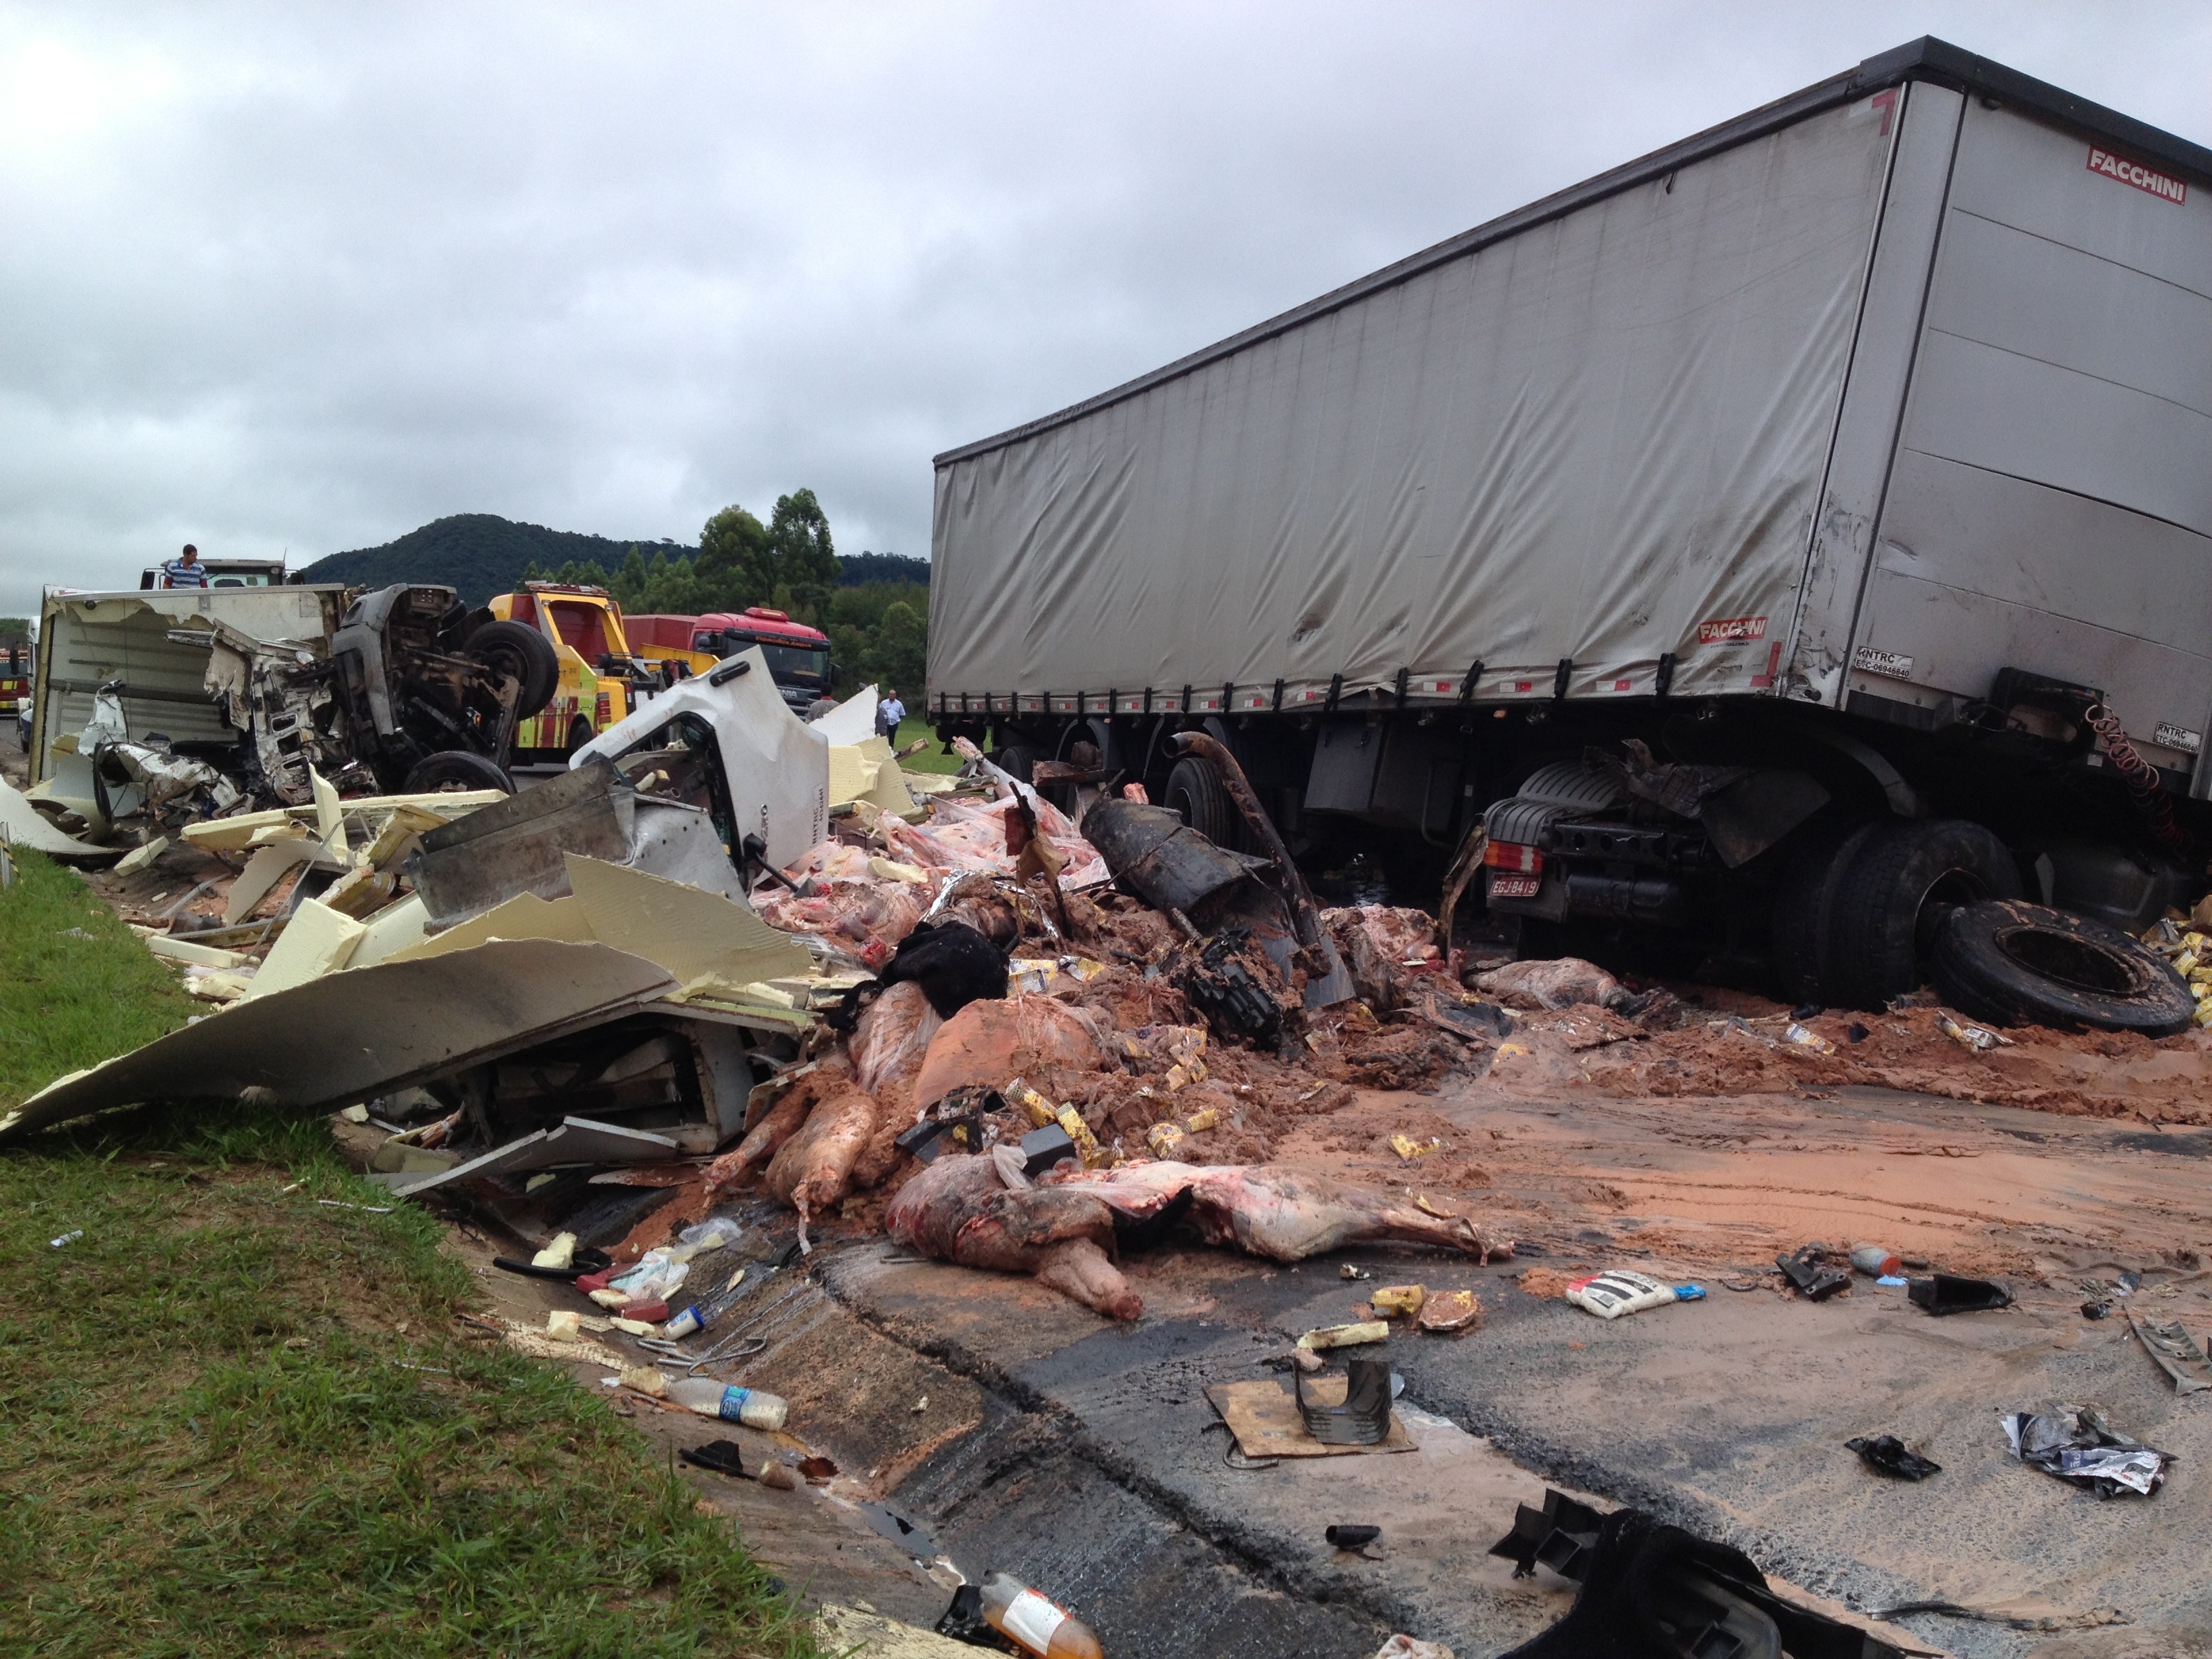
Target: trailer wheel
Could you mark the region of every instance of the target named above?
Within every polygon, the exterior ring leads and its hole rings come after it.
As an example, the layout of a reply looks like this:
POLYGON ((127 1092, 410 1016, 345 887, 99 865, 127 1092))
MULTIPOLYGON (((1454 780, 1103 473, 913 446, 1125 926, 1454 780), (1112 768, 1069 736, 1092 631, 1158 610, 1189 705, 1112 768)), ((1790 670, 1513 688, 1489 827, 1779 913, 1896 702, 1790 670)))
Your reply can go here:
POLYGON ((1826 989, 1832 1000, 1871 1010, 1918 987, 1946 908, 1985 901, 2018 899, 2022 892, 2016 861, 1994 833, 1968 820, 1939 819, 1887 823, 1877 828, 1844 862, 1835 895, 1827 952, 1836 983, 1826 989))
POLYGON ((1168 775, 1160 804, 1182 816, 1184 822, 1218 846, 1234 851, 1242 848, 1243 817, 1212 765, 1197 756, 1187 756, 1176 761, 1168 775))
POLYGON ((456 750, 432 753, 416 764, 406 775, 402 793, 413 793, 497 789, 511 794, 516 788, 511 777, 498 763, 472 751, 456 750))
POLYGON ((587 719, 580 714, 572 717, 566 736, 565 755, 570 757, 592 742, 597 734, 587 719))
POLYGON ((1810 827, 1786 854, 1775 891, 1771 921, 1771 967, 1779 995, 1790 1004, 1831 1000, 1838 981, 1832 956, 1836 897, 1850 861, 1879 827, 1875 823, 1838 822, 1810 827))
POLYGON ((1027 743, 1012 743, 1006 744, 989 757, 993 763, 1013 777, 1024 783, 1033 782, 1033 768, 1038 761, 1045 757, 1041 749, 1027 743))
POLYGON ((2033 1024, 2071 1030, 2087 1027, 2163 1036, 2187 1030, 2196 1008, 2187 985, 2162 958, 2124 933, 2104 923, 2019 901, 1996 901, 1960 907, 1948 912, 1939 930, 1933 960, 1935 980, 1948 1000, 1970 1017, 1999 1024, 2033 1024))
POLYGON ((464 653, 493 671, 516 678, 521 688, 515 715, 520 720, 527 719, 541 711, 558 690, 559 660, 550 643, 533 628, 511 620, 496 619, 482 623, 467 638, 464 653))

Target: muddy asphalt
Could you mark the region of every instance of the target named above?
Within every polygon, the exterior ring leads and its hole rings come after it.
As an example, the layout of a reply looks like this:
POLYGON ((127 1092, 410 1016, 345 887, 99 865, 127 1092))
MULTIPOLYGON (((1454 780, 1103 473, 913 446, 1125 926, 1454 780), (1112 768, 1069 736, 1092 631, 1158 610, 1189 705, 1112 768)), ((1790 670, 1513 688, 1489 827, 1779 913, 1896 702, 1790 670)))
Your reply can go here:
MULTIPOLYGON (((768 1348, 731 1375, 792 1399, 791 1436, 841 1464, 830 1484, 785 1494, 708 1474, 696 1477, 759 1553, 814 1600, 860 1602, 927 1626, 948 1598, 920 1563, 941 1552, 969 1576, 1005 1566, 1079 1610, 1115 1655, 1370 1656, 1393 1629, 1448 1643, 1464 1658, 1500 1652, 1553 1621, 1572 1592, 1547 1571, 1521 1583, 1486 1549, 1548 1483, 1607 1506, 1628 1502, 1743 1548, 1795 1594, 1857 1613, 1940 1599, 2045 1628, 1914 1613, 1883 1627, 1904 1645, 1966 1655, 2100 1659, 2212 1654, 2212 1588, 2199 1541, 2212 1515, 2212 1396, 2181 1399, 2118 1317, 2084 1320, 2080 1279, 2143 1271, 2138 1306, 2203 1334, 2212 1318, 2199 1252, 2212 1243, 2212 1131, 2093 1120, 1867 1088, 1712 1099, 1632 1099, 1490 1081, 1429 1097, 1370 1097, 1312 1128, 1352 1177, 1402 1185, 1409 1172, 1358 1151, 1395 1122, 1483 1151, 1457 1201, 1510 1220, 1522 1255, 1486 1267, 1426 1253, 1358 1251, 1291 1268, 1194 1246, 1158 1249, 1124 1264, 1147 1312, 1119 1327, 1025 1280, 907 1259, 881 1237, 830 1238, 808 1263, 769 1275, 753 1305, 798 1289, 757 1328, 768 1348), (1415 1450, 1230 1468, 1211 1386, 1279 1376, 1266 1366, 1302 1330, 1351 1319, 1368 1285, 1340 1276, 1346 1261, 1389 1282, 1478 1290, 1487 1317, 1468 1335, 1395 1334, 1388 1344, 1415 1450), (1783 1240, 1881 1241, 1943 1266, 2006 1272, 2015 1308, 1936 1320, 1868 1279, 1818 1306, 1782 1291, 1771 1256, 1783 1240), (1998 1414, 2058 1401, 2100 1404, 2116 1424, 2179 1460, 2156 1497, 2102 1501, 2013 1461, 1998 1414), (1706 1286, 1707 1297, 1606 1323, 1557 1297, 1569 1272, 1621 1265, 1706 1286), (1842 1443, 1889 1431, 1944 1467, 1919 1486, 1873 1476, 1842 1443), (1364 1556, 1329 1548, 1322 1529, 1337 1521, 1381 1524, 1382 1545, 1364 1556)), ((508 1310, 533 1320, 574 1293, 486 1273, 508 1310)), ((641 1426, 675 1444, 732 1431, 635 1400, 641 1426)), ((789 1222, 762 1209, 767 1253, 789 1222)))

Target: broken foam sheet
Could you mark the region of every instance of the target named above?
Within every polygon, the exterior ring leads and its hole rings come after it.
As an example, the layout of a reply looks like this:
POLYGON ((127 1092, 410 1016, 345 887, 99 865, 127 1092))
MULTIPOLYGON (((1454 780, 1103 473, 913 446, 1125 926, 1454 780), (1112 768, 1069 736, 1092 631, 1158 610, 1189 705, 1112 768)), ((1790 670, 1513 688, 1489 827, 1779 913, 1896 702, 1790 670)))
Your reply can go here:
POLYGON ((0 1119, 0 1141, 108 1108, 160 1101, 222 1101, 252 1094, 270 1104, 304 1111, 332 1109, 612 1018, 677 991, 678 983, 655 963, 602 945, 517 940, 489 942, 477 950, 356 969, 238 1005, 89 1070, 59 1079, 0 1119))
POLYGON ((103 847, 84 842, 56 828, 38 812, 28 799, 3 781, 0 781, 0 842, 26 848, 60 860, 109 862, 119 857, 128 848, 103 847))

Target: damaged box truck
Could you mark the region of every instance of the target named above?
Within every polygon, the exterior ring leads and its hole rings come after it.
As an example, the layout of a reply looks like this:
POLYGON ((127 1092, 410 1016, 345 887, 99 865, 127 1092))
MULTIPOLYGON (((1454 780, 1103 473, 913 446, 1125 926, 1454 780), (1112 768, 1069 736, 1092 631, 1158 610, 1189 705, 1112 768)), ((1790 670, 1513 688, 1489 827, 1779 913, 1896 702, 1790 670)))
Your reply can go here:
POLYGON ((1919 982, 1934 920, 1966 901, 2026 898, 2133 933, 2203 890, 2212 769, 2212 152, 1929 39, 1488 224, 1072 408, 936 459, 929 677, 931 711, 945 732, 990 735, 1017 771, 1048 759, 1140 781, 1207 834, 1234 842, 1239 821, 1208 769, 1174 755, 1172 734, 1201 726, 1228 744, 1309 854, 1384 846, 1432 879, 1456 848, 1480 860, 1469 892, 1533 954, 1610 943, 1679 963, 1739 960, 1795 995, 1869 1006, 1919 982))

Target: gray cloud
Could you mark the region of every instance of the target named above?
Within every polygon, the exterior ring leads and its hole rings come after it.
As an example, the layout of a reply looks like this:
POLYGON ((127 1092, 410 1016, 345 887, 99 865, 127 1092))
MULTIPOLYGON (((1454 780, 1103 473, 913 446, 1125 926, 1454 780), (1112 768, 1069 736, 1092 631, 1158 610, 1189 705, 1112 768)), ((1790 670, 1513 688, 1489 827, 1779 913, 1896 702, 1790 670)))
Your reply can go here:
POLYGON ((2007 4, 1646 5, 698 7, 0 7, 0 613, 30 609, 40 585, 122 586, 177 544, 305 557, 381 540, 443 513, 480 510, 613 535, 690 537, 714 508, 812 484, 847 548, 927 551, 933 453, 1083 397, 1486 218, 1929 32, 2203 141, 2212 76, 2212 15, 2198 6, 2133 7, 2122 30, 2102 9, 2007 4))

